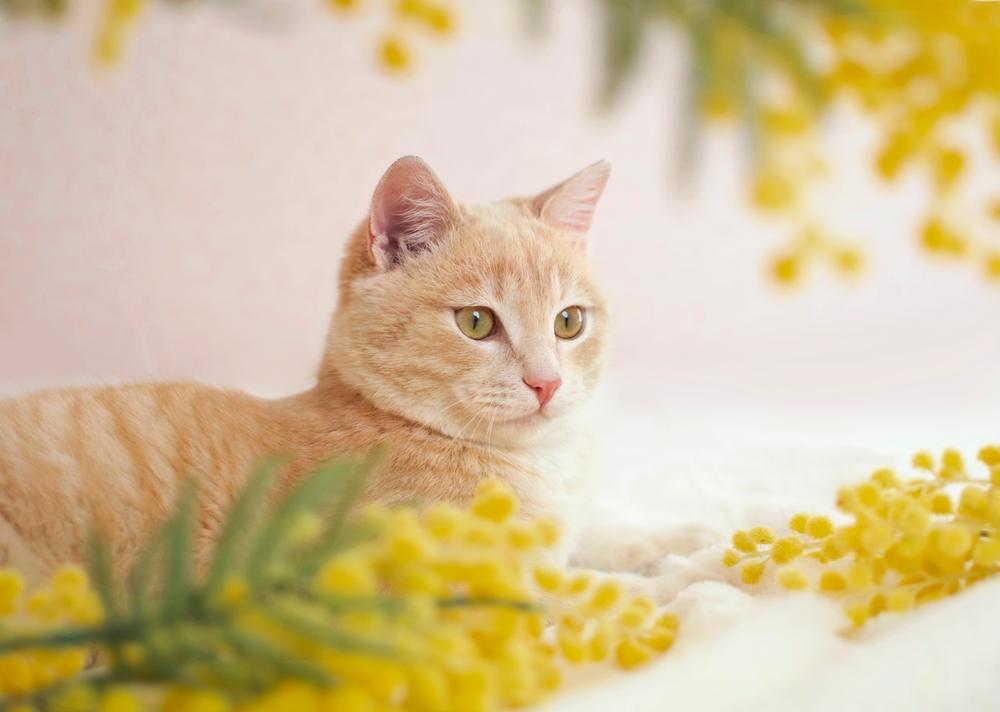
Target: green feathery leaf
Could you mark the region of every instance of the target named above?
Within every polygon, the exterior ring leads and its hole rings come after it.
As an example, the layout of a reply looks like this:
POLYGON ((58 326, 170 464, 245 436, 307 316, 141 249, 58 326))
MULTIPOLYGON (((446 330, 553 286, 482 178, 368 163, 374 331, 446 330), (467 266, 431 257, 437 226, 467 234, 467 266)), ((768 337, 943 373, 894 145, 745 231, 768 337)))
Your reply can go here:
POLYGON ((253 590, 259 588, 269 574, 269 570, 287 542, 286 533, 301 515, 319 510, 326 504, 332 494, 357 465, 343 460, 335 460, 324 465, 311 474, 306 476, 289 492, 257 534, 247 559, 246 570, 247 580, 253 590))
POLYGON ((192 544, 195 510, 197 502, 197 483, 193 480, 188 480, 184 485, 177 499, 174 512, 164 529, 163 546, 163 583, 162 604, 164 616, 169 617, 183 610, 193 585, 192 567, 193 561, 193 548, 192 544))
POLYGON ((228 574, 241 564, 246 554, 245 549, 251 532, 257 528, 267 491, 274 482, 281 467, 286 464, 286 460, 273 458, 264 461, 256 467, 230 508, 217 541, 210 569, 207 575, 205 585, 206 597, 210 598, 216 593, 228 574))

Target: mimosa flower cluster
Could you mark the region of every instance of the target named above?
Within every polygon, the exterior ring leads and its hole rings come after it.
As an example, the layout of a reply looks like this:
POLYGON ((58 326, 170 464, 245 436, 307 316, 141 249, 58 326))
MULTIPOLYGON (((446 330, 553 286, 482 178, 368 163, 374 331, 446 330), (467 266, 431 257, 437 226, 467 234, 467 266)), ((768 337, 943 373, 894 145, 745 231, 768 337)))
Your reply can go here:
MULTIPOLYGON (((18 710, 213 712, 275 712, 415 710, 429 712, 495 710, 534 704, 561 686, 564 666, 606 663, 629 669, 649 662, 672 646, 679 625, 674 614, 658 611, 648 598, 627 595, 617 580, 551 566, 548 553, 560 535, 553 521, 518 519, 516 498, 499 482, 483 482, 468 509, 439 504, 422 509, 368 506, 355 518, 333 517, 335 536, 309 502, 336 477, 309 481, 263 524, 255 543, 243 554, 224 532, 215 562, 203 578, 187 572, 182 554, 191 498, 179 505, 180 515, 167 525, 159 547, 166 576, 152 590, 143 587, 158 565, 154 556, 131 573, 129 586, 121 590, 108 582, 105 552, 95 548, 92 581, 75 566, 58 571, 47 586, 29 594, 15 571, 0 570, 0 704, 18 710), (97 665, 81 676, 85 659, 96 651, 97 665)), ((258 480, 236 504, 232 518, 245 526, 252 501, 263 491, 258 480)))
POLYGON ((809 205, 809 193, 826 171, 820 150, 820 109, 844 98, 871 118, 882 137, 871 167, 884 181, 896 181, 914 169, 921 169, 933 196, 914 243, 928 253, 941 259, 968 262, 989 280, 1000 281, 1000 194, 973 197, 962 192, 963 182, 972 171, 976 151, 960 138, 959 125, 976 126, 993 155, 981 154, 994 172, 1000 160, 1000 81, 995 69, 1000 61, 1000 7, 995 3, 947 3, 882 0, 865 3, 866 9, 850 15, 818 18, 827 61, 817 66, 814 80, 765 103, 759 122, 762 160, 750 194, 759 209, 783 214, 800 224, 799 233, 772 262, 772 277, 783 283, 797 282, 811 263, 827 262, 842 273, 852 274, 862 267, 861 252, 826 234, 809 205))
POLYGON ((761 582, 770 569, 781 586, 790 590, 812 589, 841 601, 851 622, 857 627, 885 612, 899 612, 958 592, 1000 571, 1000 446, 986 446, 978 453, 982 474, 970 471, 959 452, 947 449, 937 458, 925 451, 914 456, 912 464, 920 475, 904 479, 889 469, 880 469, 859 485, 842 488, 837 497, 838 516, 795 514, 788 523, 789 532, 780 536, 764 525, 736 532, 722 560, 727 567, 739 567, 741 581, 749 586, 761 582))

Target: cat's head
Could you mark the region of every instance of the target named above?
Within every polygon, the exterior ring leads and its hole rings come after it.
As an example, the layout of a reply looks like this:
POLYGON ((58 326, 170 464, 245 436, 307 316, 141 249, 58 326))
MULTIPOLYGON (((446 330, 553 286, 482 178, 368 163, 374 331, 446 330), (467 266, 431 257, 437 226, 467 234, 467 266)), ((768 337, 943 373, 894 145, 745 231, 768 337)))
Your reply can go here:
POLYGON ((588 267, 586 236, 596 204, 609 177, 609 164, 600 161, 535 197, 477 206, 457 206, 433 171, 418 157, 405 157, 392 164, 376 187, 368 220, 350 242, 341 272, 341 296, 330 334, 320 382, 335 375, 379 407, 451 436, 498 445, 515 446, 530 443, 579 412, 595 387, 601 369, 607 326, 606 303, 588 267))

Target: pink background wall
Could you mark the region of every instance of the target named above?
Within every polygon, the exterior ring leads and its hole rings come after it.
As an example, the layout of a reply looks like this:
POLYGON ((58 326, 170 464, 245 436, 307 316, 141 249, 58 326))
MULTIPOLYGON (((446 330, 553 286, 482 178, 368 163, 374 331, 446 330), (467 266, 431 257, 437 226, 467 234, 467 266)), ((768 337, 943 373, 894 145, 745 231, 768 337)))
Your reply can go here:
POLYGON ((615 171, 594 229, 593 256, 612 301, 615 333, 610 380, 624 402, 658 408, 685 401, 782 404, 829 408, 922 408, 950 413, 975 408, 1000 411, 1000 287, 988 285, 967 267, 933 264, 911 247, 925 187, 918 176, 891 191, 875 184, 859 151, 869 151, 874 135, 846 110, 829 125, 839 151, 858 158, 837 165, 835 186, 823 193, 822 209, 841 233, 870 237, 872 273, 853 287, 822 274, 791 296, 772 288, 762 274, 764 259, 783 240, 783 227, 761 221, 746 208, 740 182, 739 139, 723 132, 705 145, 702 173, 681 191, 669 184, 682 66, 676 47, 661 47, 622 106, 605 117, 593 112, 595 34, 580 4, 561 4, 551 37, 532 45, 518 29, 517 3, 489 3, 466 15, 460 35, 446 46, 428 46, 416 76, 403 81, 383 76, 371 60, 375 28, 363 21, 341 21, 318 9, 297 11, 286 29, 261 29, 212 7, 180 12, 155 7, 138 31, 130 58, 113 73, 95 72, 86 60, 91 26, 82 20, 57 30, 0 25, 0 392, 15 393, 43 385, 185 376, 274 395, 309 385, 331 309, 339 254, 382 170, 397 156, 414 152, 431 162, 459 200, 478 201, 541 189, 597 158, 611 158, 615 171))

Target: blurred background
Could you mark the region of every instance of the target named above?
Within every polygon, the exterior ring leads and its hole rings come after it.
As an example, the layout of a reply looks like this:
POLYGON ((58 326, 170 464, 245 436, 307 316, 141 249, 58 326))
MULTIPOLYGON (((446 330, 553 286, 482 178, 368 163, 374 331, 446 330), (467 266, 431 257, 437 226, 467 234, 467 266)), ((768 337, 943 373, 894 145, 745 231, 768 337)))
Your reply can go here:
POLYGON ((784 3, 684 2, 381 2, 270 3, 265 0, 112 1, 63 9, 56 0, 3 0, 0 38, 0 393, 15 394, 45 386, 157 379, 195 379, 274 396, 309 387, 334 303, 336 271, 346 238, 364 215, 375 181, 402 154, 422 155, 463 203, 538 191, 601 157, 615 166, 592 233, 592 258, 611 300, 614 333, 606 397, 623 413, 651 413, 680 429, 692 418, 760 430, 804 427, 840 441, 869 442, 895 429, 911 438, 997 437, 1000 417, 1000 4, 990 3, 784 3))

